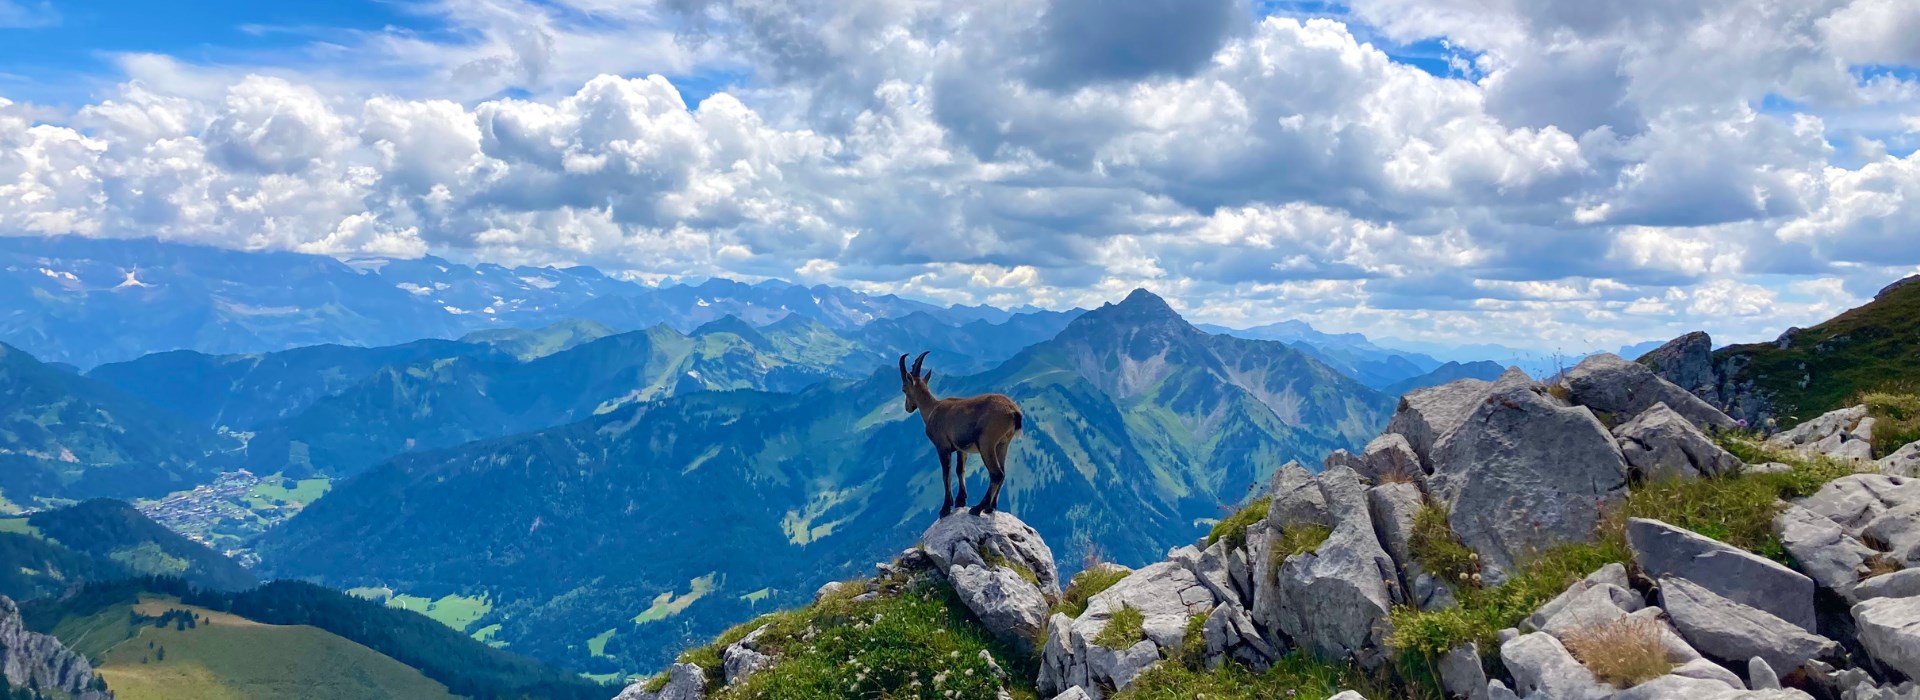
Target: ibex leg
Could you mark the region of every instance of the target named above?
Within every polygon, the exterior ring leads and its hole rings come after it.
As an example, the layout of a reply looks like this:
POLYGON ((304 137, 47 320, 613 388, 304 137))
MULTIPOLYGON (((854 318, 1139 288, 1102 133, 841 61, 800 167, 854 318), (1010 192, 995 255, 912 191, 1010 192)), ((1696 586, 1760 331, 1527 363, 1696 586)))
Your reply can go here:
POLYGON ((987 493, 975 507, 970 512, 976 515, 995 512, 997 508, 997 499, 1004 480, 1004 472, 1002 460, 1004 453, 993 447, 989 447, 981 451, 982 460, 989 473, 990 485, 987 493))
POLYGON ((956 473, 958 499, 954 504, 954 508, 965 508, 968 500, 965 472, 968 454, 965 450, 958 450, 953 453, 954 468, 956 473))
MULTIPOLYGON (((952 487, 952 481, 950 453, 942 450, 938 455, 941 463, 941 467, 944 493, 943 503, 939 516, 944 517, 952 512, 954 507, 952 487)), ((962 506, 964 506, 964 491, 962 491, 962 506)), ((964 490, 964 481, 961 486, 964 490)))

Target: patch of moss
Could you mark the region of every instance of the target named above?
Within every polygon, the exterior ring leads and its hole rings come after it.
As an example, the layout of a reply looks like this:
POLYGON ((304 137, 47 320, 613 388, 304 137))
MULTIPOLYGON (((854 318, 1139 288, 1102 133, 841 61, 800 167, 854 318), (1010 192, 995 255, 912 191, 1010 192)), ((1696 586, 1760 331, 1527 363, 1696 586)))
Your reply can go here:
POLYGON ((1091 641, 1095 644, 1112 650, 1124 650, 1145 639, 1144 628, 1144 614, 1138 609, 1125 605, 1112 614, 1107 623, 1091 641))
POLYGON ((1271 497, 1264 497, 1254 501, 1227 518, 1220 521, 1210 530, 1205 543, 1210 547, 1215 543, 1223 539, 1227 541, 1229 549, 1243 547, 1246 541, 1246 530, 1253 524, 1266 517, 1271 501, 1271 497))
POLYGON ((1113 567, 1098 567, 1082 571, 1073 577, 1064 593, 1060 602, 1052 611, 1066 614, 1076 618, 1083 614, 1090 598, 1112 587, 1132 573, 1129 571, 1113 567))

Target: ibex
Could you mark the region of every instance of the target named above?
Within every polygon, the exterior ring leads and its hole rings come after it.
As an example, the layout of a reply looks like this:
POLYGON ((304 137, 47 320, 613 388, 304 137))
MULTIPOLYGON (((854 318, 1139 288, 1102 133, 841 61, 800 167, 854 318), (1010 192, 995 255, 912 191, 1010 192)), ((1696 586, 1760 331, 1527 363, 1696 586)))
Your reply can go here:
POLYGON ((922 352, 909 370, 904 353, 900 356, 899 367, 905 398, 905 410, 910 414, 918 411, 923 419, 926 435, 935 447, 941 463, 945 496, 940 514, 944 517, 957 507, 966 507, 967 496, 964 472, 968 453, 978 453, 990 474, 989 492, 969 511, 974 515, 996 512, 1005 474, 1006 457, 1012 440, 1023 428, 1023 414, 1013 400, 1001 394, 989 394, 972 397, 937 399, 929 389, 930 371, 921 373, 922 364, 928 353, 922 352), (954 498, 951 475, 958 472, 959 481, 958 498, 954 498))

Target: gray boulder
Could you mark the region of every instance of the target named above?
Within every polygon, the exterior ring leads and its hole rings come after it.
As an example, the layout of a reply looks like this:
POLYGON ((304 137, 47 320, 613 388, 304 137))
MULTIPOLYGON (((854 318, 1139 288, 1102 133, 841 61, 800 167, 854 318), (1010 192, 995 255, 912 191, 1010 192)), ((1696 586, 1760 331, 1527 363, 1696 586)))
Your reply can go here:
POLYGON ((1634 471, 1648 479, 1668 477, 1691 478, 1735 473, 1742 467, 1740 460, 1717 445, 1690 422, 1661 402, 1654 405, 1613 430, 1625 460, 1634 471))
POLYGON ((1860 581, 1853 591, 1853 600, 1862 601, 1878 598, 1903 598, 1920 596, 1920 569, 1904 569, 1899 571, 1879 575, 1860 581))
POLYGON ((1077 686, 1074 686, 1059 694, 1054 696, 1053 700, 1091 700, 1085 691, 1077 686))
POLYGON ((1040 639, 1049 611, 1049 603, 1038 589, 1014 571, 1002 566, 972 565, 957 565, 946 571, 957 597, 981 621, 982 625, 1004 641, 1025 652, 1032 652, 1035 639, 1040 639))
POLYGON ((1625 495, 1628 469, 1612 436, 1587 409, 1565 405, 1516 369, 1502 376, 1459 428, 1444 436, 1434 449, 1431 493, 1449 508, 1451 527, 1464 544, 1479 553, 1487 583, 1497 586, 1520 558, 1564 544, 1589 540, 1606 509, 1625 495))
POLYGON ((1877 464, 1878 469, 1881 473, 1906 477, 1920 476, 1920 441, 1916 441, 1900 448, 1891 454, 1881 459, 1877 464))
POLYGON ((1691 393, 1712 405, 1720 406, 1719 381, 1714 369, 1711 337, 1706 333, 1697 331, 1680 336, 1638 359, 1658 376, 1691 393))
POLYGON ((1364 449, 1363 467, 1358 470, 1368 478, 1378 483, 1402 480, 1420 480, 1426 475, 1419 457, 1405 437, 1398 433, 1386 432, 1370 442, 1364 449))
POLYGON ((16 603, 6 596, 0 596, 0 678, 4 678, 6 687, 24 690, 30 687, 36 687, 55 696, 75 700, 111 700, 113 695, 89 688, 96 677, 87 657, 68 648, 52 635, 30 631, 25 626, 16 603))
POLYGON ((1770 560, 1657 520, 1633 518, 1627 524, 1627 538, 1639 567, 1650 578, 1678 577, 1702 586, 1727 599, 1765 611, 1811 632, 1815 629, 1814 584, 1808 577, 1770 560))
POLYGON ((1736 426, 1734 421, 1721 411, 1692 393, 1658 376, 1647 366, 1625 360, 1613 354, 1600 354, 1586 358, 1566 373, 1562 381, 1567 388, 1570 402, 1614 417, 1614 422, 1625 421, 1642 413, 1657 403, 1665 403, 1674 411, 1701 429, 1728 429, 1736 426))
POLYGON ((1876 598, 1856 604, 1851 610, 1861 645, 1874 660, 1911 678, 1920 678, 1920 598, 1876 598))
POLYGON ((1206 664, 1208 668, 1216 668, 1226 662, 1236 662, 1263 672, 1279 655, 1278 651, 1264 639, 1247 612, 1237 605, 1220 604, 1210 613, 1203 628, 1206 645, 1206 664))
POLYGON ((1767 444, 1780 448, 1796 450, 1804 454, 1854 459, 1871 459, 1871 419, 1865 404, 1831 411, 1769 438, 1767 444))
POLYGON ((1385 431, 1402 436, 1423 467, 1423 471, 1430 474, 1434 471, 1432 456, 1433 449, 1442 439, 1460 427, 1485 398, 1492 385, 1488 382, 1475 379, 1461 379, 1443 385, 1416 390, 1403 396, 1385 431))
POLYGON ((943 572, 956 565, 984 566, 990 557, 1009 565, 1023 567, 1037 579, 1039 591, 1050 600, 1057 600, 1061 590, 1058 572, 1050 548, 1034 529, 1010 514, 1003 512, 976 516, 963 511, 958 512, 940 519, 921 536, 922 546, 943 572))
POLYGON ((1275 523, 1308 523, 1330 526, 1332 522, 1327 503, 1314 474, 1296 461, 1290 461, 1274 472, 1268 490, 1268 496, 1272 499, 1269 506, 1268 521, 1275 523))
POLYGON ((1276 574, 1280 608, 1271 615, 1280 631, 1300 645, 1326 658, 1360 657, 1364 662, 1377 657, 1387 631, 1386 619, 1396 598, 1390 586, 1396 578, 1395 566, 1376 538, 1364 485, 1353 470, 1341 468, 1321 474, 1316 480, 1329 511, 1335 519, 1330 535, 1316 550, 1286 557, 1276 574))
POLYGON ((1572 584, 1563 592, 1538 608, 1529 618, 1522 623, 1529 631, 1541 629, 1564 608, 1591 589, 1598 588, 1609 588, 1613 590, 1630 590, 1631 585, 1625 567, 1619 563, 1610 563, 1596 570, 1583 579, 1572 584))
POLYGON ((1626 617, 1631 613, 1645 607, 1640 595, 1630 589, 1624 589, 1608 584, 1599 584, 1587 588, 1572 597, 1539 622, 1538 629, 1563 638, 1569 633, 1603 625, 1626 617))
POLYGON ((1424 505, 1424 497, 1418 486, 1410 483, 1387 483, 1368 490, 1368 503, 1378 541, 1399 569, 1398 583, 1403 597, 1423 609, 1430 610, 1448 607, 1456 602, 1451 582, 1442 581, 1428 573, 1411 554, 1411 538, 1417 514, 1424 505))
POLYGON ((1123 689, 1140 672, 1165 657, 1175 656, 1182 647, 1191 617, 1211 613, 1220 602, 1189 568, 1179 562, 1165 561, 1142 568, 1089 600, 1087 609, 1077 620, 1058 613, 1049 618, 1039 680, 1040 691, 1058 693, 1077 685, 1094 700, 1104 698, 1102 688, 1123 689), (1109 649, 1093 642, 1119 611, 1129 608, 1141 612, 1143 640, 1123 649, 1109 649))
POLYGON ((1726 668, 1702 658, 1679 665, 1670 671, 1669 675, 1715 682, 1727 688, 1737 690, 1747 690, 1747 685, 1740 677, 1726 668))
POLYGON ((1436 670, 1445 691, 1449 697, 1464 698, 1468 700, 1488 700, 1488 680, 1481 662, 1477 645, 1470 642, 1441 655, 1436 670))
POLYGON ((1920 503, 1920 481, 1897 476, 1862 473, 1844 476, 1829 482, 1813 495, 1800 500, 1797 504, 1831 520, 1856 536, 1876 518, 1892 508, 1909 503, 1920 503))
POLYGON ((735 685, 745 680, 752 675, 773 665, 774 658, 759 651, 758 642, 767 629, 764 625, 723 650, 722 657, 725 682, 729 686, 735 685))
POLYGON ((674 664, 668 668, 668 681, 658 691, 649 691, 645 688, 651 683, 651 679, 638 680, 630 684, 616 696, 613 700, 704 700, 706 696, 706 679, 704 671, 698 665, 686 664, 674 664))
POLYGON ((1763 658, 1755 656, 1748 661, 1748 674, 1747 679, 1748 687, 1755 690, 1780 689, 1779 676, 1763 658))
POLYGON ((1798 690, 1747 690, 1728 687, 1718 680, 1669 674, 1615 694, 1612 700, 1812 700, 1812 696, 1798 690))
POLYGON ((1660 579, 1661 601, 1673 623, 1687 642, 1704 654, 1725 663, 1739 663, 1758 656, 1781 673, 1790 674, 1812 661, 1835 655, 1839 650, 1838 644, 1769 613, 1725 598, 1686 579, 1668 577, 1660 579))
POLYGON ((1592 673, 1566 650, 1559 640, 1546 633, 1523 634, 1501 645, 1501 657, 1515 682, 1515 690, 1523 697, 1550 698, 1554 700, 1581 700, 1606 698, 1612 694, 1612 688, 1596 680, 1592 673))
POLYGON ((1858 602, 1854 597, 1860 570, 1875 552, 1831 520, 1803 507, 1789 505, 1776 516, 1773 523, 1775 531, 1786 549, 1800 565, 1801 569, 1820 586, 1833 591, 1849 601, 1858 602))

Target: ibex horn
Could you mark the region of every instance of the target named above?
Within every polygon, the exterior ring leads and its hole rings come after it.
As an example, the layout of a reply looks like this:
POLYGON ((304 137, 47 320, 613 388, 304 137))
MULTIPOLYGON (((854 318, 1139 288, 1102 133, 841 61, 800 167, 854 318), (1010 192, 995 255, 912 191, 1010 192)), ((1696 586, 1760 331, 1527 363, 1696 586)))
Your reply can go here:
POLYGON ((921 371, 923 361, 930 352, 928 351, 920 354, 915 360, 911 369, 910 374, 918 376, 921 371))
POLYGON ((906 363, 907 354, 902 354, 899 358, 899 371, 902 378, 905 379, 908 374, 906 363))

